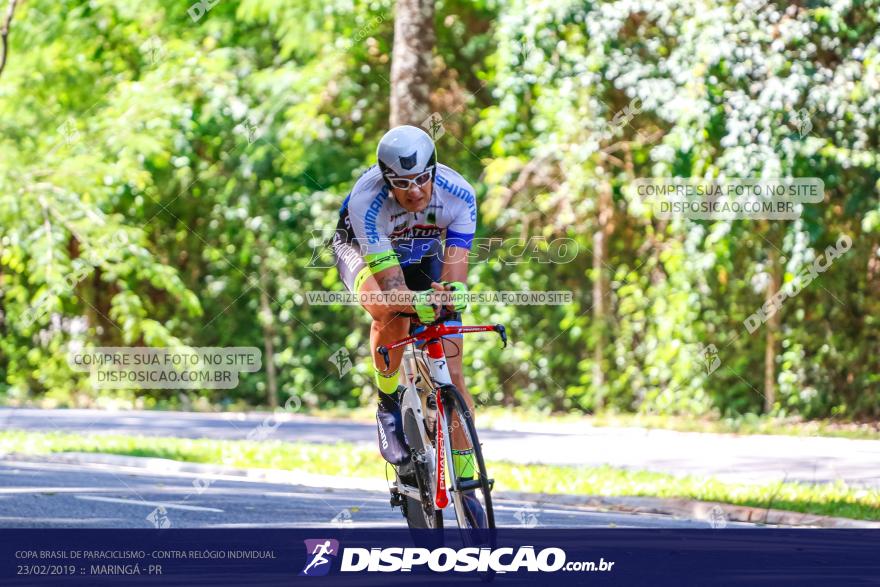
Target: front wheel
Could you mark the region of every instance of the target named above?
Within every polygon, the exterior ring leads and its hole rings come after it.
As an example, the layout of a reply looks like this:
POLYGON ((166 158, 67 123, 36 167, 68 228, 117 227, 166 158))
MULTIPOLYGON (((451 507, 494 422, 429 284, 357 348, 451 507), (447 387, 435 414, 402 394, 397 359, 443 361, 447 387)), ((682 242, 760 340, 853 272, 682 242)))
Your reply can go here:
POLYGON ((407 495, 404 496, 404 515, 410 529, 441 529, 443 525, 443 517, 442 510, 434 508, 433 495, 433 479, 434 471, 427 456, 429 451, 433 451, 433 446, 429 447, 424 446, 419 432, 415 414, 408 409, 404 415, 404 433, 411 450, 411 456, 412 462, 409 468, 412 473, 411 478, 407 479, 410 485, 414 481, 421 495, 421 500, 417 500, 407 495))
MULTIPOLYGON (((482 451, 472 414, 461 394, 453 385, 446 385, 441 390, 444 404, 448 409, 448 426, 450 431, 460 427, 464 432, 469 444, 473 448, 474 476, 472 480, 460 481, 460 490, 452 494, 457 519, 466 543, 475 544, 489 544, 493 547, 495 540, 494 531, 496 527, 491 496, 493 481, 488 476, 482 451), (465 503, 465 492, 477 500, 485 515, 485 527, 481 526, 474 518, 465 503)), ((454 467, 449 467, 450 473, 455 475, 454 467)))

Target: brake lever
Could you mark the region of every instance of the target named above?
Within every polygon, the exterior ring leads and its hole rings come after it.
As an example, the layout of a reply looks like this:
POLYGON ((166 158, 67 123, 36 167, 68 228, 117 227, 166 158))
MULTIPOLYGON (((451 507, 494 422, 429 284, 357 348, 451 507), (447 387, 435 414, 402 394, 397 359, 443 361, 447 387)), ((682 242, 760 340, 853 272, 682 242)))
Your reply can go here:
POLYGON ((500 337, 503 344, 502 348, 506 348, 508 340, 505 327, 501 324, 496 324, 493 329, 498 333, 500 337))
POLYGON ((388 349, 384 345, 378 347, 377 351, 381 354, 385 363, 386 369, 390 368, 390 358, 388 349))

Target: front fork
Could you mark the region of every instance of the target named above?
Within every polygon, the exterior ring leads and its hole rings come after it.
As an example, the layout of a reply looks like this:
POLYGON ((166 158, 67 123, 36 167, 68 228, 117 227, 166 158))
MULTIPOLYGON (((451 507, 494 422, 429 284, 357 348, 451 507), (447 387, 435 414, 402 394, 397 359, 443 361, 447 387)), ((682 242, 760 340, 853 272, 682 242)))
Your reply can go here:
POLYGON ((432 339, 426 345, 426 350, 430 359, 429 366, 433 380, 438 386, 449 385, 452 383, 448 368, 447 361, 441 341, 438 339, 432 339))
MULTIPOLYGON (((437 407, 436 432, 436 451, 437 457, 435 495, 435 505, 439 508, 444 508, 450 503, 445 480, 445 469, 452 461, 451 437, 449 433, 448 423, 442 398, 438 396, 436 400, 437 407)), ((445 355, 441 341, 437 339, 432 339, 426 345, 426 349, 429 359, 429 368, 431 372, 431 377, 439 389, 447 385, 451 385, 451 380, 445 355)), ((457 485, 454 472, 450 476, 453 492, 457 491, 457 485)))

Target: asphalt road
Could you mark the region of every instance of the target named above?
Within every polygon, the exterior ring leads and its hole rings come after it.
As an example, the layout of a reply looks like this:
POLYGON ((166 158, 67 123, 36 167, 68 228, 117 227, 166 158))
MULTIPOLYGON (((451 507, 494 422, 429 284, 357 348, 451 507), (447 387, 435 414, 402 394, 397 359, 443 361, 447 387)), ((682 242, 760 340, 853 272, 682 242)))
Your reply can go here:
MULTIPOLYGON (((148 528, 153 527, 192 528, 269 527, 406 526, 399 510, 390 509, 387 492, 320 488, 187 473, 159 474, 129 468, 10 460, 0 460, 0 527, 111 528, 148 528)), ((708 522, 648 514, 608 513, 579 508, 503 499, 496 499, 496 521, 499 526, 530 527, 707 528, 708 522)), ((451 511, 447 510, 447 524, 454 524, 451 511)))
MULTIPOLYGON (((479 430, 487 459, 515 462, 569 465, 603 465, 684 475, 714 476, 729 482, 760 482, 775 481, 830 482, 841 480, 851 485, 880 489, 880 441, 838 438, 688 433, 634 428, 593 427, 579 424, 551 425, 534 423, 521 425, 509 430, 479 430)), ((269 414, 163 412, 151 411, 49 410, 0 408, 0 430, 13 428, 36 431, 56 430, 69 432, 134 434, 196 438, 245 439, 269 414)), ((375 424, 340 420, 326 420, 282 413, 274 423, 271 439, 318 443, 346 442, 376 444, 375 424)))

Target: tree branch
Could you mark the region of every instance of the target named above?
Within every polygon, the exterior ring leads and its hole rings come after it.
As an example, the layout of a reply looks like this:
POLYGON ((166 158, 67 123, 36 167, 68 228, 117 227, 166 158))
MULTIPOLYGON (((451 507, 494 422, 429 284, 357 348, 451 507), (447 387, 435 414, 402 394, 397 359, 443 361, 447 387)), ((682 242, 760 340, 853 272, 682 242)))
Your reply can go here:
POLYGON ((17 0, 9 0, 9 4, 4 22, 2 28, 0 28, 0 44, 2 44, 2 54, 0 54, 0 74, 1 76, 6 64, 8 53, 8 41, 9 29, 14 13, 17 2, 17 0))

